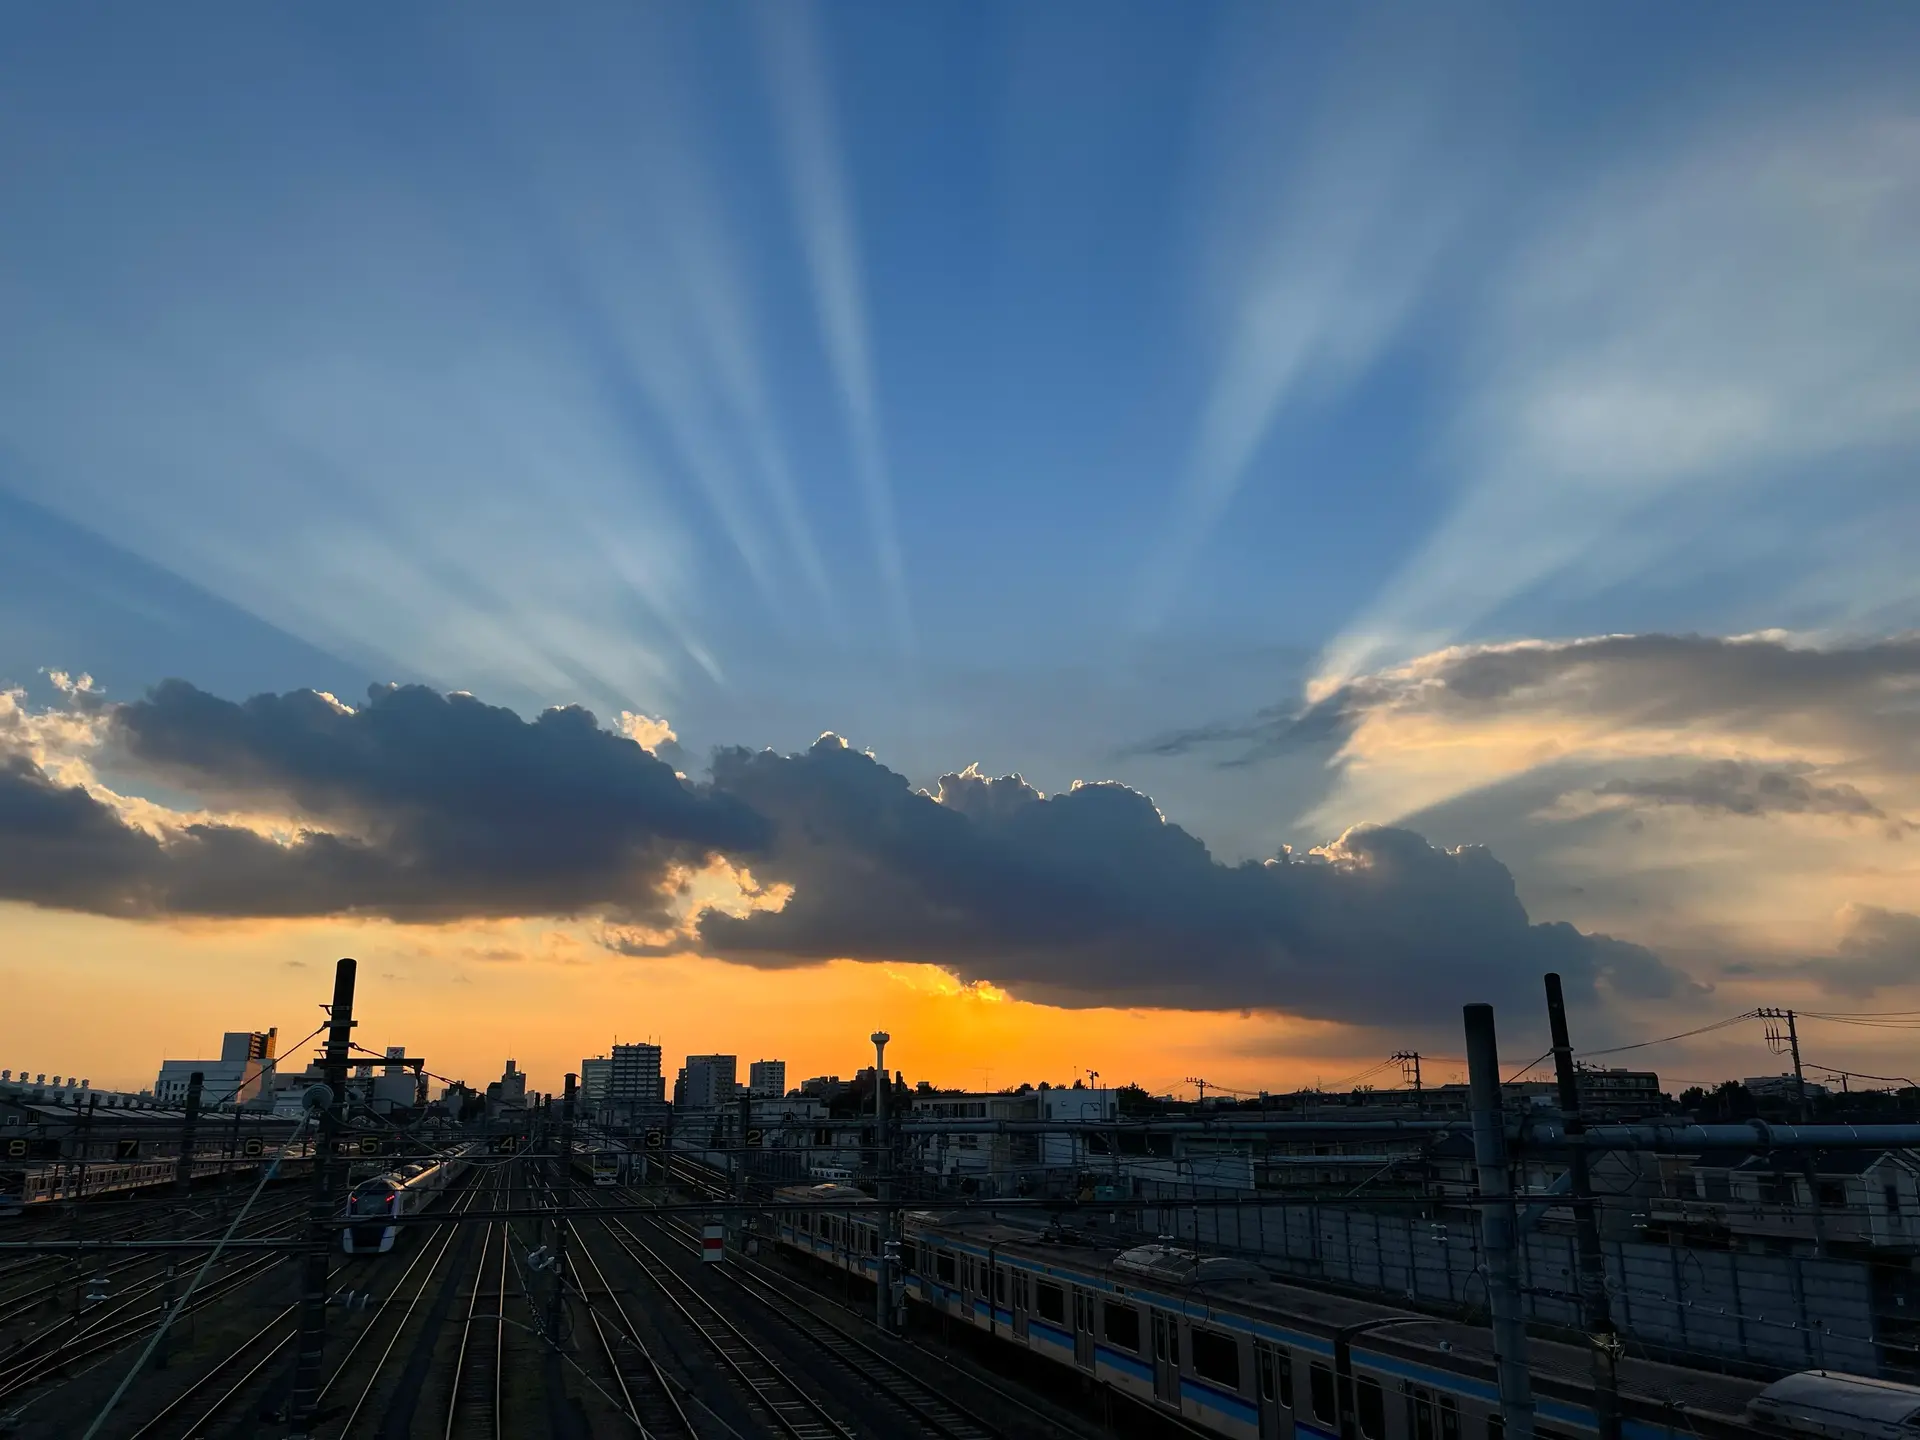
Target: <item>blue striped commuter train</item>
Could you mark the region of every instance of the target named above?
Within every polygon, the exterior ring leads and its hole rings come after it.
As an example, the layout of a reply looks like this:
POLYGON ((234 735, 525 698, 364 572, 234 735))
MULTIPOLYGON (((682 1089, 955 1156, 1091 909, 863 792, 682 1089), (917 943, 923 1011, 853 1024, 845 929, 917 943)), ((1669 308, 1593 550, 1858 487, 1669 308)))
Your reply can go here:
MULTIPOLYGON (((1503 1440, 1489 1331, 1481 1327, 1274 1281, 1250 1262, 1153 1243, 1119 1251, 1050 1238, 1042 1231, 976 1215, 919 1213, 906 1217, 901 1255, 907 1299, 1076 1372, 1211 1434, 1262 1440, 1503 1440)), ((1618 1367, 1624 1440, 1755 1433, 1748 1405, 1762 1390, 1762 1383, 1644 1360, 1622 1359, 1618 1367)), ((867 1197, 852 1186, 787 1186, 777 1196, 791 1205, 813 1199, 823 1208, 778 1210, 774 1224, 778 1243, 828 1265, 874 1280, 881 1246, 874 1215, 830 1208, 867 1197)), ((1586 1349, 1535 1338, 1531 1345, 1537 1434, 1548 1440, 1597 1435, 1586 1349)))

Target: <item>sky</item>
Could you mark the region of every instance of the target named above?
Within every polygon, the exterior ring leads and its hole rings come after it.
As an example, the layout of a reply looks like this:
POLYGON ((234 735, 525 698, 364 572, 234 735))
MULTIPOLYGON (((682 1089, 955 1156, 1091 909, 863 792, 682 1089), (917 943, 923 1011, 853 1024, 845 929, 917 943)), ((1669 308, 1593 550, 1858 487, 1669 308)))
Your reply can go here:
MULTIPOLYGON (((1457 1066, 1459 1003, 1495 1002, 1513 1053, 1541 1048, 1540 973, 1566 974, 1578 1043, 1594 1053, 1774 1004, 1817 1013, 1806 1049, 1823 1064, 1898 1075, 1920 967, 1920 14, 1804 5, 1342 7, 795 3, 296 12, 64 5, 0 18, 0 984, 0 1066, 134 1085, 234 1028, 312 1029, 337 955, 360 958, 362 1033, 477 1084, 513 1055, 545 1087, 617 1038, 788 1059, 791 1074, 851 1073, 880 1024, 909 1077, 973 1086, 1085 1074, 1166 1089, 1333 1083, 1407 1047, 1457 1066)), ((1686 1081, 1780 1069, 1749 1024, 1632 1056, 1686 1081)))

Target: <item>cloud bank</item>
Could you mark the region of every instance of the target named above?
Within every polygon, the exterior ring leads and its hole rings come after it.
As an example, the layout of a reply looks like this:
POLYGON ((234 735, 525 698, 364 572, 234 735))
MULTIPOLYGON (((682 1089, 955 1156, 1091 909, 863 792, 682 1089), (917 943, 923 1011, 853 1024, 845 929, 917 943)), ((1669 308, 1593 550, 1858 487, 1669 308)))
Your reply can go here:
POLYGON ((378 686, 358 709, 312 690, 230 702, 174 680, 129 705, 70 695, 87 722, 34 728, 35 753, 15 735, 0 773, 0 899, 128 917, 369 915, 419 923, 502 916, 603 916, 611 944, 646 954, 694 949, 747 966, 784 967, 838 959, 927 963, 1052 1004, 1272 1010, 1333 1020, 1420 1021, 1468 996, 1530 996, 1540 970, 1559 969, 1576 993, 1660 998, 1685 992, 1690 982, 1641 946, 1529 919, 1506 868, 1485 848, 1438 849, 1407 829, 1362 826, 1307 854, 1225 865, 1139 792, 1115 783, 1084 784, 1048 798, 1017 777, 947 774, 932 795, 831 735, 801 754, 720 750, 706 782, 695 782, 580 708, 550 710, 531 721, 463 694, 378 686), (744 909, 694 883, 718 872, 757 902, 744 909), (48 737, 86 754, 62 777, 48 737), (98 779, 94 770, 159 794, 137 799, 98 779), (204 810, 168 807, 188 795, 204 810))
POLYGON ((104 786, 62 782, 22 746, 0 771, 0 898, 121 916, 307 916, 357 914, 421 921, 598 912, 639 920, 666 916, 676 873, 721 853, 749 855, 766 842, 765 822, 734 799, 681 781, 670 766, 577 708, 549 710, 531 722, 463 694, 443 695, 415 686, 376 687, 358 710, 311 690, 232 703, 171 680, 140 701, 103 709, 99 758, 218 807, 278 817, 271 825, 195 819, 152 805, 128 805, 104 786))

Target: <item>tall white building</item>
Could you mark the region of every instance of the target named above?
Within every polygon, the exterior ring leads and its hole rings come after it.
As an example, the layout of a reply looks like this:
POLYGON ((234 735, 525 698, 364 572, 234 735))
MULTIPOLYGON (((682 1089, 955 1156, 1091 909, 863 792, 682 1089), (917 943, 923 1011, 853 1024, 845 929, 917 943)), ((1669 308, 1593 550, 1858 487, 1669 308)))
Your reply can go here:
POLYGON ((737 1057, 732 1055, 689 1055, 676 1085, 675 1105, 695 1109, 714 1109, 733 1101, 736 1085, 737 1057))
POLYGON ((609 1056, 583 1058, 580 1063, 579 1080, 581 1098, 588 1104, 596 1107, 607 1100, 613 1062, 609 1056))
POLYGON ((664 1090, 661 1046, 650 1044, 613 1045, 609 1065, 605 1101, 612 1106, 658 1105, 664 1102, 664 1090))
POLYGON ((783 1060, 757 1060, 750 1064, 749 1085, 750 1093, 756 1097, 781 1098, 786 1094, 786 1066, 783 1060))

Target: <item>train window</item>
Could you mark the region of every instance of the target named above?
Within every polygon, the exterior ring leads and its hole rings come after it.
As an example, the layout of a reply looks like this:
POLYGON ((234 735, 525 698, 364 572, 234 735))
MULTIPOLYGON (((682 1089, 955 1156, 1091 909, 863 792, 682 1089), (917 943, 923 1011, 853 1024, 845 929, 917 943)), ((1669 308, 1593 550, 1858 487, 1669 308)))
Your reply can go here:
POLYGON ((808 1212, 800 1212, 796 1218, 797 1228, 800 1232, 811 1234, 812 1230, 812 1215, 808 1212))
POLYGON ((1103 1323, 1105 1338, 1110 1344, 1137 1354, 1140 1348, 1140 1324, 1138 1311, 1129 1303, 1110 1300, 1105 1301, 1103 1307, 1103 1323))
POLYGON ((1439 1400, 1441 1440, 1460 1440, 1461 1435, 1459 1410, 1456 1402, 1451 1396, 1441 1396, 1439 1400))
POLYGON ((1338 1412, 1337 1395, 1334 1377, 1329 1367, 1323 1364, 1315 1363, 1310 1366, 1310 1403, 1315 1418, 1323 1424, 1332 1425, 1338 1423, 1338 1412))
POLYGON ((1063 1324, 1066 1319, 1066 1308, 1064 1292, 1061 1286, 1046 1282, 1036 1282, 1034 1289, 1035 1308, 1041 1319, 1063 1324))
POLYGON ((1193 1326, 1190 1341, 1193 1370, 1196 1375, 1231 1389, 1238 1389, 1240 1381, 1239 1346, 1233 1336, 1193 1326))
POLYGON ((1259 1388, 1261 1400, 1291 1409, 1293 1405, 1291 1361, 1288 1351, 1256 1342, 1256 1352, 1259 1374, 1259 1388))
POLYGON ((1383 1391, 1378 1380, 1363 1376, 1355 1380, 1356 1417, 1361 1434, 1368 1440, 1386 1440, 1386 1415, 1383 1391))
POLYGON ((1007 1302, 1007 1275, 1004 1269, 996 1268, 994 1275, 994 1293, 996 1303, 1004 1307, 1007 1302))
POLYGON ((950 1252, 938 1251, 936 1255, 936 1276, 943 1283, 951 1285, 955 1282, 955 1258, 950 1252))
POLYGON ((1504 1440, 1504 1418, 1499 1412, 1489 1413, 1487 1421, 1487 1440, 1504 1440))
POLYGON ((1434 1440, 1433 1408, 1430 1392, 1423 1388, 1414 1387, 1409 1390, 1409 1410, 1413 1440, 1434 1440))

